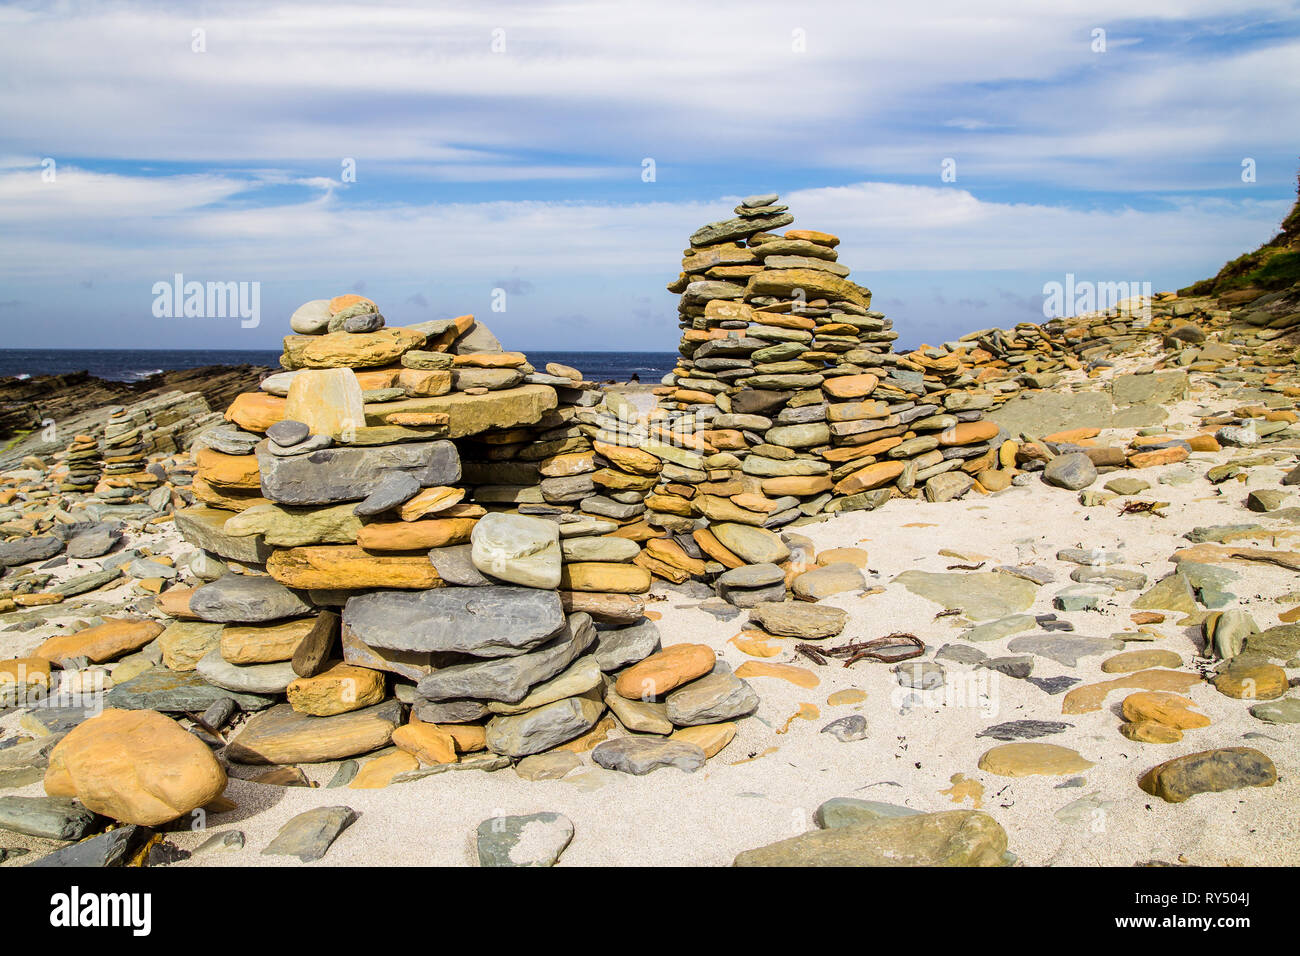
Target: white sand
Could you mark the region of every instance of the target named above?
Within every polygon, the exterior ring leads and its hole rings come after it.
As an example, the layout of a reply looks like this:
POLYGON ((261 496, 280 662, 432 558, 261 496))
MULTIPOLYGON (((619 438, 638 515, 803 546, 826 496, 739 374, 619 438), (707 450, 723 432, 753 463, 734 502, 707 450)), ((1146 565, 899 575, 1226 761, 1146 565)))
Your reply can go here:
MULTIPOLYGON (((784 648, 774 660, 815 669, 821 684, 808 690, 771 677, 751 680, 763 700, 755 717, 743 720, 735 741, 694 775, 667 768, 639 778, 595 768, 584 754, 584 767, 561 781, 527 782, 511 771, 450 772, 381 790, 323 789, 336 764, 305 768, 321 789, 267 787, 233 779, 227 793, 240 808, 208 819, 209 833, 177 833, 175 842, 191 849, 213 832, 238 828, 248 836, 244 851, 204 855, 184 865, 299 865, 294 859, 260 856, 261 850, 292 815, 316 806, 346 803, 361 815, 318 865, 473 865, 477 823, 494 815, 554 811, 568 815, 577 830, 559 865, 728 865, 737 852, 806 831, 818 804, 836 795, 881 800, 928 812, 974 805, 942 794, 958 772, 984 785, 981 807, 1006 828, 1011 849, 1027 865, 1128 865, 1152 859, 1208 865, 1283 865, 1300 863, 1300 785, 1300 727, 1266 725, 1248 715, 1249 702, 1227 698, 1205 683, 1187 693, 1214 722, 1171 746, 1134 743, 1119 734, 1118 691, 1095 713, 1061 717, 1061 700, 1021 681, 947 662, 949 683, 965 689, 976 676, 992 694, 992 706, 915 706, 901 713, 902 692, 887 664, 819 667, 793 653, 794 640, 774 640, 784 648), (1138 789, 1138 776, 1159 762, 1207 748, 1255 746, 1274 759, 1281 779, 1274 787, 1201 795, 1175 806, 1138 789), (1094 763, 1081 787, 1057 789, 1062 777, 1001 778, 977 769, 979 756, 999 741, 974 736, 992 724, 1022 718, 1064 720, 1074 727, 1042 741, 1071 747, 1094 763), (827 722, 853 712, 867 717, 869 738, 847 744, 819 731, 827 722), (1061 823, 1052 814, 1092 793, 1111 805, 1076 825, 1061 823), (860 705, 829 707, 829 693, 859 687, 869 695, 860 705), (816 720, 786 720, 806 702, 821 710, 816 720), (1251 731, 1273 739, 1242 740, 1251 731)), ((888 582, 905 569, 942 571, 962 561, 936 554, 942 548, 988 555, 988 565, 1036 563, 1055 571, 1057 582, 1041 588, 1030 613, 1046 613, 1074 567, 1053 557, 1063 547, 1122 550, 1124 568, 1142 570, 1154 581, 1174 568, 1168 558, 1193 525, 1270 521, 1243 509, 1248 489, 1275 486, 1282 468, 1255 468, 1248 482, 1212 486, 1198 475, 1241 452, 1195 454, 1189 463, 1132 472, 1154 484, 1142 497, 1170 501, 1164 517, 1120 516, 1115 505, 1082 508, 1076 494, 1040 484, 942 504, 895 500, 876 512, 847 514, 797 530, 819 547, 861 546, 870 552, 869 584, 887 587, 882 595, 839 595, 828 602, 851 611, 851 622, 836 643, 910 630, 934 649, 960 638, 962 623, 955 617, 934 618, 940 607, 888 582), (1184 486, 1157 485, 1156 477, 1188 467, 1199 476, 1184 486)), ((723 623, 673 593, 657 609, 664 643, 706 642, 735 668, 750 658, 727 641, 741 631, 746 613, 723 623)), ((1236 563, 1241 578, 1228 587, 1265 628, 1287 607, 1273 599, 1297 587, 1296 574, 1271 565, 1236 563)), ((1130 605, 1140 592, 1119 592, 1097 613, 1058 613, 1082 635, 1101 636, 1132 629, 1130 605)), ((1128 645, 1175 649, 1189 666, 1200 638, 1169 614, 1158 642, 1128 645)), ((1088 682, 1115 677, 1100 672, 1105 655, 1083 659, 1075 669, 1036 657, 1034 677, 1070 674, 1088 682)), ((1207 387, 1173 409, 1173 421, 1188 421, 1200 401, 1232 407, 1207 387)), ((978 645, 991 656, 1008 653, 1005 640, 978 645)), ((21 639, 37 642, 46 630, 5 640, 16 652, 21 639)), ((1099 441, 1127 440, 1129 431, 1104 432, 1099 441)), ((1293 537, 1258 543, 1292 550, 1293 537)), ((38 783, 19 792, 39 794, 38 783)))

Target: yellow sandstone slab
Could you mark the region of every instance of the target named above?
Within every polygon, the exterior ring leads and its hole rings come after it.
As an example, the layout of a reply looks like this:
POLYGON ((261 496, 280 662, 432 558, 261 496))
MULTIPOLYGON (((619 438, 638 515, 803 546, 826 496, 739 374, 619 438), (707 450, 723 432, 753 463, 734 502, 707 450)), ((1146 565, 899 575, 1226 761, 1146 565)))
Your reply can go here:
POLYGON ((1081 772, 1095 764, 1073 750, 1058 745, 1041 743, 1010 743, 994 747, 984 753, 978 764, 980 769, 1002 776, 1018 777, 1036 775, 1056 776, 1081 772))
POLYGON ((1068 692, 1062 701, 1062 714, 1076 714, 1093 712, 1101 709, 1107 697, 1112 691, 1126 689, 1183 692, 1200 683, 1200 675, 1160 669, 1148 669, 1111 680, 1083 685, 1068 692))
POLYGON ((442 581, 426 554, 406 555, 373 555, 356 546, 314 546, 276 550, 267 561, 267 570, 273 578, 289 587, 327 589, 387 588, 420 590, 442 586, 442 581))
POLYGON ((772 677, 784 680, 802 688, 814 688, 820 684, 820 678, 809 669, 795 665, 757 661, 746 661, 735 670, 735 675, 740 678, 761 677, 772 677))

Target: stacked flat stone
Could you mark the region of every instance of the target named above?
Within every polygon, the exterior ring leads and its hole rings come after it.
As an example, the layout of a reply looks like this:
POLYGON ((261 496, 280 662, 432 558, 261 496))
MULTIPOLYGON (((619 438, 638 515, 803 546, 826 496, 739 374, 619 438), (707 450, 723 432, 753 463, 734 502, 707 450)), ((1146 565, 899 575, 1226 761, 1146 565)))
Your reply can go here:
MULTIPOLYGON (((625 671, 660 652, 659 632, 644 610, 652 575, 638 563, 643 524, 600 448, 595 408, 603 393, 574 369, 553 365, 540 372, 470 316, 407 327, 389 327, 371 300, 350 295, 308 303, 294 313, 281 364, 286 368, 234 400, 223 424, 204 432, 196 443, 191 490, 199 504, 175 514, 181 535, 202 550, 190 570, 212 581, 193 590, 167 592, 176 634, 199 630, 191 651, 163 660, 164 669, 192 660, 199 676, 188 692, 253 694, 247 709, 264 709, 241 729, 226 752, 237 763, 278 763, 343 759, 396 743, 388 777, 406 779, 458 765, 494 769, 557 748, 591 750, 618 726, 610 706, 655 737, 651 742, 617 747, 660 748, 666 760, 704 761, 727 730, 698 730, 753 711, 758 698, 704 647, 659 690, 625 701, 615 686, 625 671), (691 740, 661 740, 689 726, 691 740), (592 494, 600 486, 623 499, 592 494)), ((149 680, 168 682, 168 674, 155 672, 115 689, 137 706, 157 706, 149 680)))
POLYGON ((884 314, 870 309, 871 292, 848 279, 849 269, 838 261, 836 236, 810 230, 768 231, 794 221, 774 194, 743 199, 734 219, 704 226, 692 235, 679 278, 668 289, 680 293, 681 360, 662 388, 652 436, 673 447, 676 458, 647 502, 649 525, 682 535, 719 522, 773 529, 831 512, 877 507, 890 497, 925 494, 935 500, 960 496, 973 486, 973 476, 996 465, 997 427, 982 419, 989 398, 969 394, 976 381, 962 363, 932 349, 899 356, 890 351, 898 335, 884 314))
POLYGON ((58 489, 64 492, 91 492, 100 480, 104 466, 98 443, 91 435, 76 435, 66 450, 63 459, 69 470, 58 489))
MULTIPOLYGON (((1211 370, 1232 357, 1220 347, 1202 347, 1210 336, 1223 337, 1232 322, 1232 315, 1211 298, 1180 298, 1171 293, 1160 293, 1149 299, 1150 319, 1141 317, 1140 301, 1062 319, 1052 319, 1040 325, 1022 323, 1009 330, 992 328, 973 332, 937 348, 922 347, 935 355, 950 356, 968 368, 975 384, 989 396, 990 407, 997 407, 1023 391, 1053 388, 1066 370, 1089 369, 1094 376, 1115 357, 1141 348, 1157 338, 1165 348, 1179 351, 1176 364, 1196 370, 1211 370)), ((1244 323, 1284 329, 1289 316, 1275 317, 1258 310, 1242 317, 1244 323)))
POLYGON ((104 473, 105 483, 111 487, 147 490, 158 486, 162 480, 159 475, 146 469, 147 454, 151 445, 145 440, 146 425, 134 424, 125 408, 121 408, 113 413, 105 425, 101 448, 105 462, 104 473))

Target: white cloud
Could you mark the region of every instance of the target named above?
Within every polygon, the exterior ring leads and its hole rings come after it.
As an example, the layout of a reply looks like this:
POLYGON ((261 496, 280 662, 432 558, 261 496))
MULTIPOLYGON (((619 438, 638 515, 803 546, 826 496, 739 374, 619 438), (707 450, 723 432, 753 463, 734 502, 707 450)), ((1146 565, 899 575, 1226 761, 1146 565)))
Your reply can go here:
MULTIPOLYGON (((1224 6, 1213 0, 1154 0, 1137 9, 1129 0, 1071 0, 1040 6, 1028 17, 1018 1, 937 0, 923 6, 751 0, 742 7, 671 0, 617 4, 575 0, 567 3, 483 3, 457 10, 424 4, 208 3, 198 17, 166 4, 67 5, 76 15, 11 10, 0 48, 9 73, 23 79, 0 90, 0 126, 17 151, 53 155, 212 161, 338 162, 339 155, 379 162, 441 164, 440 177, 503 178, 474 168, 481 157, 507 158, 522 168, 515 178, 583 178, 562 164, 528 155, 579 156, 571 166, 595 171, 648 155, 680 164, 734 160, 759 149, 765 162, 847 169, 865 175, 927 176, 939 157, 958 154, 970 168, 1089 188, 1144 189, 1143 168, 1163 149, 1162 181, 1190 189, 1214 178, 1190 162, 1228 145, 1291 155, 1300 118, 1299 40, 1285 37, 1260 50, 1203 42, 1202 20, 1227 20, 1224 6), (1091 52, 1091 29, 1108 28, 1108 53, 1091 52), (191 31, 206 29, 206 53, 191 53, 191 31), (506 53, 491 53, 492 30, 505 30, 506 53), (794 29, 806 31, 807 53, 791 51, 794 29), (1140 28, 1164 43, 1138 42, 1140 28), (1178 40, 1202 40, 1185 50, 1178 40)), ((1230 10, 1234 27, 1294 18, 1294 2, 1246 0, 1230 10)))

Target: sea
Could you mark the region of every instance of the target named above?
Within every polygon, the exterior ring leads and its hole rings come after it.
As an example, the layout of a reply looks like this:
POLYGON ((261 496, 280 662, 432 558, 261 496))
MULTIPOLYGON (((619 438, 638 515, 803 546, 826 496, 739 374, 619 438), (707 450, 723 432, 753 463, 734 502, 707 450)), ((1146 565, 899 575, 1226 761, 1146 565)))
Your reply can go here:
MULTIPOLYGON (((0 349, 0 378, 15 376, 29 377, 85 371, 101 379, 128 382, 140 381, 160 372, 216 365, 250 365, 278 367, 280 352, 269 350, 158 350, 0 349)), ((655 386, 676 364, 677 352, 564 351, 527 351, 529 361, 540 370, 548 363, 559 363, 578 369, 589 380, 604 383, 637 381, 655 386)))

